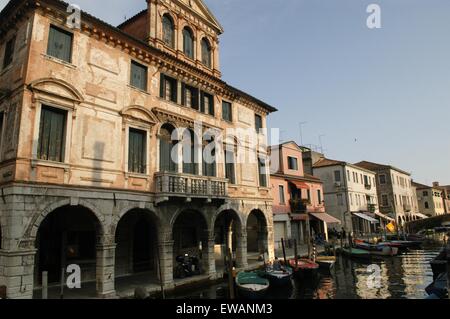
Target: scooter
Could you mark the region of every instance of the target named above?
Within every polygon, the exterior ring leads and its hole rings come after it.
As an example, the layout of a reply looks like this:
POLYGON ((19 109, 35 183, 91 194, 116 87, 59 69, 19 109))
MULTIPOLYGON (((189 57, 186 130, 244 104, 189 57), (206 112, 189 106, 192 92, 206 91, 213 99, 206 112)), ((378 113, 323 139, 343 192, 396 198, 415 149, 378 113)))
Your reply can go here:
POLYGON ((182 278, 191 277, 197 275, 199 275, 201 272, 199 259, 197 257, 193 256, 189 256, 189 254, 185 254, 184 256, 177 256, 176 259, 177 263, 178 263, 176 268, 175 269, 175 277, 180 279, 182 278))

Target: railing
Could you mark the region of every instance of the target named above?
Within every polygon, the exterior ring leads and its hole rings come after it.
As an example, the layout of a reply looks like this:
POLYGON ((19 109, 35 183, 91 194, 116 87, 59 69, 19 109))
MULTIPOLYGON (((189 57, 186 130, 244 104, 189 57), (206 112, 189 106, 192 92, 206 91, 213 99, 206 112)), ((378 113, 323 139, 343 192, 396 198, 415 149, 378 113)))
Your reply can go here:
POLYGON ((290 200, 291 212, 294 213, 307 213, 308 209, 309 202, 304 200, 290 200))
POLYGON ((370 184, 365 184, 366 191, 367 190, 371 190, 372 189, 372 185, 370 184))
POLYGON ((374 204, 368 204, 368 212, 373 213, 375 213, 376 209, 376 206, 378 205, 374 204))
POLYGON ((193 176, 184 174, 172 173, 155 173, 156 190, 155 188, 156 194, 168 196, 189 197, 201 197, 206 198, 210 197, 219 198, 224 198, 228 196, 228 180, 213 177, 193 176))

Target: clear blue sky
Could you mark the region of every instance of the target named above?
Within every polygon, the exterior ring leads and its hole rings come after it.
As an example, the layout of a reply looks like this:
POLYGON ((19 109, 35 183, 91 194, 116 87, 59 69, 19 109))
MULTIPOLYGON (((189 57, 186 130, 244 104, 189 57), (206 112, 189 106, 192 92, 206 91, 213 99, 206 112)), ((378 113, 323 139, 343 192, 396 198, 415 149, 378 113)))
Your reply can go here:
MULTIPOLYGON (((205 0, 226 31, 221 37, 221 62, 224 80, 277 107, 280 111, 270 117, 269 126, 281 128, 283 140, 299 140, 299 122, 308 122, 304 127, 304 144, 319 144, 319 135, 325 135, 322 139, 328 157, 352 162, 367 160, 391 164, 411 172, 418 182, 428 183, 437 180, 450 185, 450 36, 450 0, 205 0), (366 7, 372 3, 380 4, 382 11, 382 29, 371 30, 366 27, 366 7)), ((145 0, 110 0, 105 11, 105 1, 77 0, 82 9, 112 24, 118 24, 146 6, 145 0)), ((0 0, 0 8, 8 1, 0 0)))

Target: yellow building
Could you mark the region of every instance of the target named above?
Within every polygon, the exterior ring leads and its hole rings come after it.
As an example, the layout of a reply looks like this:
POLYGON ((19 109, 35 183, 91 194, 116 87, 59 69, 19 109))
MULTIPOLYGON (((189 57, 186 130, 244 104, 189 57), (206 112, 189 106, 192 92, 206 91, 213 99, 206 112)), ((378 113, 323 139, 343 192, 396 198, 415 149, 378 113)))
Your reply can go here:
MULTIPOLYGON (((273 258, 272 202, 268 187, 265 149, 238 134, 230 134, 230 129, 256 132, 266 127, 266 118, 275 108, 225 83, 221 78, 219 59, 219 36, 224 30, 201 0, 175 0, 147 1, 148 8, 116 28, 82 11, 80 18, 64 2, 53 0, 34 2, 11 0, 0 14, 0 114, 1 148, 0 181, 1 185, 0 216, 1 233, 0 266, 0 286, 6 286, 7 298, 30 298, 42 283, 42 272, 48 272, 49 283, 60 282, 61 269, 73 263, 81 267, 81 282, 95 281, 93 294, 102 297, 113 297, 120 293, 116 278, 145 274, 149 287, 161 278, 166 289, 173 288, 177 277, 183 277, 175 257, 187 254, 200 258, 197 275, 203 279, 220 277, 226 247, 232 247, 237 267, 245 268, 264 251, 273 258), (206 160, 203 150, 215 144, 212 161, 206 160), (186 160, 185 149, 189 149, 195 163, 186 160), (184 144, 186 132, 189 137, 196 136, 193 143, 184 144), (252 160, 235 161, 239 153, 252 160)), ((264 142, 265 134, 258 136, 264 142)))

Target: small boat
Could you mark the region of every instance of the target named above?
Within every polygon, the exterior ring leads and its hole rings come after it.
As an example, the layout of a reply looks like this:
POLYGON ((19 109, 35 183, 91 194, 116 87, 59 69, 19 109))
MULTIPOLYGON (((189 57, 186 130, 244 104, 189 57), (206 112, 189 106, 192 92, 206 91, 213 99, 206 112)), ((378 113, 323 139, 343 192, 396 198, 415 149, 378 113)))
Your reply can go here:
POLYGON ((269 288, 270 284, 269 280, 262 276, 262 272, 258 271, 254 271, 252 272, 240 272, 237 274, 235 282, 236 282, 237 290, 240 297, 248 299, 259 299, 263 298, 266 294, 269 288))
POLYGON ((330 272, 333 268, 336 262, 336 257, 334 256, 328 256, 322 255, 324 256, 317 256, 316 258, 316 262, 319 266, 319 269, 323 271, 330 272))
POLYGON ((442 273, 446 272, 447 270, 447 264, 446 249, 444 248, 439 254, 439 255, 434 258, 430 263, 432 270, 434 279, 435 279, 442 273))
POLYGON ((396 256, 398 253, 398 249, 399 248, 386 245, 374 245, 358 240, 359 241, 355 241, 355 248, 356 248, 368 251, 371 255, 376 256, 383 256, 387 257, 392 256, 396 256))
POLYGON ((340 253, 344 256, 351 258, 364 259, 370 259, 371 257, 371 255, 369 251, 361 249, 355 248, 350 248, 347 247, 343 248, 339 248, 338 251, 340 253))
POLYGON ((263 272, 262 276, 268 279, 270 283, 271 286, 278 286, 278 287, 291 285, 292 284, 291 280, 293 273, 293 271, 291 267, 287 267, 281 266, 280 269, 275 269, 272 267, 267 267, 265 271, 263 272))
POLYGON ((289 263, 293 270, 294 274, 294 278, 299 279, 316 279, 319 268, 319 264, 311 260, 302 258, 297 260, 297 264, 295 259, 293 259, 289 260, 289 263))
POLYGON ((434 296, 435 300, 437 296, 438 299, 446 299, 448 295, 447 284, 447 273, 441 273, 432 284, 429 285, 425 290, 429 296, 434 296))

